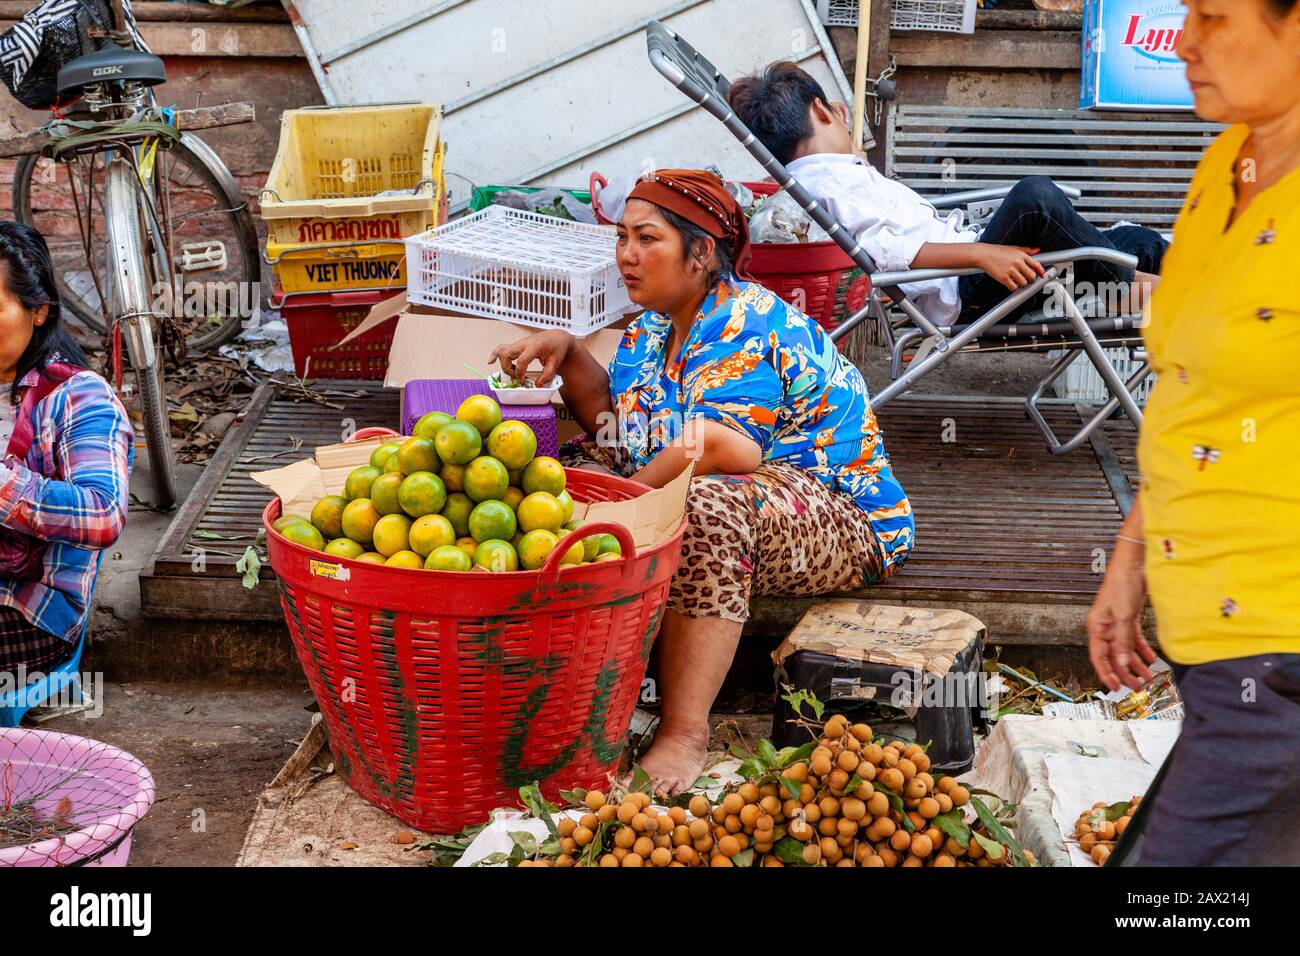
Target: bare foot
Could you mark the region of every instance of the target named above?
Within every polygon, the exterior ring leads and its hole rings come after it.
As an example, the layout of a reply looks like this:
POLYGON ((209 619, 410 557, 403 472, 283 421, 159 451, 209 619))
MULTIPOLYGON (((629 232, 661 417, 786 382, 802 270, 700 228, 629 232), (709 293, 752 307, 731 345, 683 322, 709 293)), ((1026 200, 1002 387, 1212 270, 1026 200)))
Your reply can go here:
POLYGON ((654 793, 672 796, 692 787, 703 771, 706 762, 708 737, 707 731, 699 732, 674 732, 661 726, 654 738, 651 747, 639 761, 639 765, 651 778, 654 793))

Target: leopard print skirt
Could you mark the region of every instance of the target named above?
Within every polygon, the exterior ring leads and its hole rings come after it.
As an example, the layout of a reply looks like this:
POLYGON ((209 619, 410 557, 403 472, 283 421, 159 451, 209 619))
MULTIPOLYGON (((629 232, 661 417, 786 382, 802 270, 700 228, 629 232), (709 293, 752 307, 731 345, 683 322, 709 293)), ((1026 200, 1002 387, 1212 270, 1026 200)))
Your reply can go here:
MULTIPOLYGON (((849 495, 834 491, 800 467, 767 463, 748 475, 710 475, 693 479, 687 501, 687 521, 680 564, 671 586, 667 609, 692 617, 712 617, 742 623, 748 619, 750 598, 763 595, 812 596, 873 584, 881 579, 882 550, 866 514, 849 495)), ((625 475, 626 463, 615 449, 602 448, 587 440, 565 445, 559 457, 569 467, 598 467, 625 475)))
POLYGON ((693 479, 687 503, 687 522, 680 565, 671 585, 668 608, 690 617, 718 617, 743 624, 748 619, 750 597, 763 595, 814 596, 873 583, 880 577, 882 551, 866 514, 850 496, 833 491, 808 472, 793 466, 768 464, 745 476, 713 475, 693 479))

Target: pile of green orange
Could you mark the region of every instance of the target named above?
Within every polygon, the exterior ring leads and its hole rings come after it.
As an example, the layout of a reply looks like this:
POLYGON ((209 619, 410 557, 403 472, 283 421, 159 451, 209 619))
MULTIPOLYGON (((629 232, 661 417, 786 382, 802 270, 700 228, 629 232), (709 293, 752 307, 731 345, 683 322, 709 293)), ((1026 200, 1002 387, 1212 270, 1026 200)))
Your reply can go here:
MULTIPOLYGON (((469 571, 478 568, 496 572, 539 569, 564 535, 581 527, 582 521, 573 518, 574 502, 565 488, 566 472, 555 458, 536 455, 537 439, 527 423, 502 419, 501 407, 487 395, 465 399, 454 417, 435 411, 420 418, 412 436, 397 438, 376 448, 368 464, 349 473, 342 495, 325 496, 314 505, 310 517, 289 514, 276 520, 274 529, 293 542, 342 558, 415 569, 469 571)), ((616 560, 622 551, 613 535, 591 535, 570 546, 560 563, 571 565, 616 560)))

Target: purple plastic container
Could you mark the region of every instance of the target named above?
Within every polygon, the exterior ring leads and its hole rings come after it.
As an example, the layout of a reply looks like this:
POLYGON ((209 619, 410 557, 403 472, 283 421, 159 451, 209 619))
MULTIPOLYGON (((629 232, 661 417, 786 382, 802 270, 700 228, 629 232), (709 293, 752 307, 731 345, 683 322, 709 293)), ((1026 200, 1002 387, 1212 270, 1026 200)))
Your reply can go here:
POLYGON ((26 816, 14 809, 29 800, 39 822, 32 840, 13 847, 14 834, 0 828, 0 866, 44 867, 77 865, 98 866, 125 866, 130 852, 132 828, 152 806, 155 794, 154 780, 147 768, 128 752, 85 737, 21 728, 0 729, 0 822, 10 826, 26 825, 26 816), (57 819, 72 829, 54 836, 40 836, 40 826, 57 819))
MULTIPOLYGON (((455 379, 451 380, 413 380, 404 385, 402 397, 401 434, 410 435, 416 423, 424 415, 435 410, 454 415, 462 402, 473 395, 483 395, 495 399, 489 386, 480 379, 455 379)), ((555 457, 558 452, 558 434, 554 407, 548 405, 501 405, 503 420, 519 420, 531 427, 537 439, 537 455, 555 457)))

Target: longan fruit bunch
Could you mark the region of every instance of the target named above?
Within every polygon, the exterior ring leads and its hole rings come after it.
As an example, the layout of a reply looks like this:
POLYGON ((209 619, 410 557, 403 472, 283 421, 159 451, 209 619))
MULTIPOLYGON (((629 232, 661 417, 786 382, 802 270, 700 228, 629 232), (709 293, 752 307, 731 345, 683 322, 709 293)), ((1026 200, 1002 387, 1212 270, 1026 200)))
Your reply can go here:
POLYGON ((711 806, 705 796, 692 797, 689 808, 693 816, 710 824, 713 844, 708 853, 708 865, 712 867, 730 867, 734 858, 751 846, 756 857, 761 857, 763 866, 785 866, 772 852, 775 844, 787 835, 787 820, 782 799, 783 791, 777 782, 762 783, 746 782, 726 793, 716 805, 711 806))
POLYGON ((583 801, 586 811, 578 820, 567 818, 558 821, 561 852, 554 865, 574 867, 608 823, 596 860, 601 867, 734 867, 736 858, 752 848, 751 865, 784 867, 774 848, 787 836, 803 845, 801 856, 804 865, 849 867, 1010 866, 1010 854, 1001 845, 996 855, 972 838, 965 848, 935 825, 933 818, 969 803, 970 792, 950 777, 933 778, 929 757, 919 745, 876 740, 868 724, 852 724, 841 714, 826 720, 822 735, 808 758, 784 769, 780 774, 799 789, 796 796, 777 780, 751 781, 729 788, 715 805, 705 795, 692 796, 687 806, 658 812, 645 793, 587 792, 583 801), (897 810, 883 787, 901 797, 903 810, 897 810))
MULTIPOLYGON (((704 855, 714 850, 713 828, 707 820, 692 819, 684 808, 675 807, 662 814, 651 806, 650 796, 643 793, 607 794, 594 790, 587 793, 583 801, 587 811, 577 821, 568 816, 557 821, 561 852, 554 864, 560 867, 574 867, 599 833, 602 824, 610 824, 596 862, 599 867, 684 867, 706 865, 704 855)), ((707 799, 699 796, 706 813, 709 807, 707 799)))
POLYGON ((1124 833, 1141 801, 1141 797, 1134 796, 1124 814, 1115 821, 1106 820, 1107 803, 1097 802, 1088 810, 1081 813, 1076 822, 1075 834, 1081 850, 1090 856, 1094 863, 1100 866, 1105 864, 1119 837, 1124 833))
POLYGON ((950 777, 933 778, 929 757, 920 746, 896 740, 884 745, 866 724, 851 724, 840 714, 826 721, 821 738, 807 761, 786 768, 783 776, 800 784, 800 794, 782 804, 789 835, 805 844, 803 859, 808 865, 890 867, 979 865, 988 866, 1005 864, 1007 853, 993 860, 975 840, 964 848, 932 822, 936 816, 969 803, 970 792, 950 777), (901 798, 903 810, 895 809, 884 787, 901 798), (904 825, 904 813, 913 830, 904 825))

